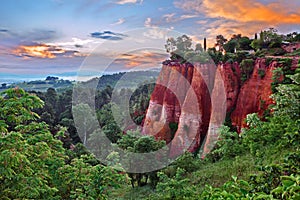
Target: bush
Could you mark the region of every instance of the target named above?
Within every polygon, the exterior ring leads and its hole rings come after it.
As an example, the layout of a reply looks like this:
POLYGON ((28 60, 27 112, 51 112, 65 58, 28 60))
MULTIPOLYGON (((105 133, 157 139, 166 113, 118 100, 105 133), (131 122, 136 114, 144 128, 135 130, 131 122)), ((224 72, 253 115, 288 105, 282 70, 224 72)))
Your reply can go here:
POLYGON ((267 59, 266 57, 266 66, 268 66, 272 63, 273 59, 273 58, 268 57, 267 59))
POLYGON ((194 56, 195 56, 195 52, 193 51, 189 51, 184 54, 184 58, 187 62, 191 62, 194 56))
POLYGON ((176 167, 174 168, 180 168, 187 172, 193 172, 199 169, 199 162, 194 158, 193 154, 189 152, 186 152, 178 158, 172 165, 176 167))
POLYGON ((237 132, 231 132, 229 127, 225 126, 222 126, 220 130, 220 136, 213 150, 207 155, 207 159, 208 159, 213 162, 215 162, 222 159, 229 158, 234 158, 234 157, 243 153, 244 149, 243 145, 241 142, 241 138, 237 132))
POLYGON ((265 70, 263 69, 258 69, 258 76, 259 74, 260 78, 263 78, 265 75, 265 70))
POLYGON ((273 93, 274 93, 278 90, 276 88, 281 81, 281 78, 284 74, 283 70, 281 69, 283 68, 277 68, 273 70, 272 75, 272 79, 271 88, 273 93))
POLYGON ((242 78, 243 80, 242 79, 243 82, 247 80, 251 77, 252 74, 254 69, 254 60, 250 59, 246 59, 242 61, 240 65, 241 67, 241 72, 242 78))
POLYGON ((272 52, 271 50, 272 54, 272 55, 277 56, 281 56, 285 54, 286 52, 284 49, 280 48, 275 48, 272 52))
POLYGON ((249 56, 249 53, 247 52, 242 51, 238 51, 236 54, 236 60, 239 64, 240 63, 249 56))
POLYGON ((162 172, 158 174, 160 179, 160 181, 157 186, 157 190, 156 188, 157 193, 151 195, 150 199, 159 199, 172 200, 193 199, 197 199, 196 187, 189 184, 190 180, 186 177, 186 173, 183 169, 179 168, 178 167, 175 177, 171 178, 169 178, 166 174, 162 173, 162 172))
POLYGON ((192 59, 190 60, 194 63, 197 62, 204 63, 202 64, 207 63, 209 62, 209 55, 202 53, 203 54, 198 54, 194 55, 192 59))
POLYGON ((227 53, 223 56, 222 61, 224 63, 229 62, 227 61, 233 62, 237 60, 237 58, 236 54, 232 53, 227 53))

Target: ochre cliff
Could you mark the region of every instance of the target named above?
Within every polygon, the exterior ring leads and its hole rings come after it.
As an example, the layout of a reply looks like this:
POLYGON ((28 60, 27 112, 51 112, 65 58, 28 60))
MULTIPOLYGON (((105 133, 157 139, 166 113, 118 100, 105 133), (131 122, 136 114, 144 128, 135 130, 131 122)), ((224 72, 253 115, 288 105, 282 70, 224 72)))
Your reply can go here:
MULTIPOLYGON (((261 117, 270 105, 274 103, 270 96, 272 92, 271 86, 273 73, 274 69, 282 66, 276 61, 270 62, 270 64, 266 65, 266 59, 260 58, 255 61, 254 69, 249 79, 242 83, 240 66, 236 63, 219 64, 217 67, 212 63, 208 64, 190 63, 181 64, 177 62, 165 61, 153 92, 150 101, 143 127, 143 134, 152 135, 167 142, 170 148, 170 156, 173 157, 182 154, 183 151, 188 150, 194 153, 202 144, 204 154, 210 151, 218 137, 218 129, 224 122, 226 114, 231 119, 232 125, 236 127, 240 133, 241 128, 246 126, 245 119, 248 113, 258 113, 261 117), (176 132, 172 133, 170 126, 171 123, 179 124, 176 132)), ((299 59, 294 58, 292 69, 295 69, 299 59)))
POLYGON ((231 113, 235 106, 238 97, 240 78, 240 70, 239 66, 235 63, 236 64, 225 64, 219 65, 216 72, 213 90, 211 95, 212 105, 212 109, 210 123, 205 142, 203 146, 203 152, 202 156, 204 156, 211 151, 215 143, 218 139, 219 129, 223 124, 225 120, 227 113, 231 113))
MULTIPOLYGON (((261 58, 256 60, 253 72, 251 76, 241 87, 238 94, 238 98, 236 103, 235 108, 231 115, 232 125, 236 127, 238 132, 240 132, 242 128, 246 127, 245 119, 248 114, 252 113, 256 113, 263 118, 264 114, 268 109, 270 105, 276 103, 270 97, 272 93, 272 89, 271 85, 273 82, 273 70, 280 67, 283 68, 289 68, 286 65, 274 58, 271 58, 274 60, 268 64, 266 63, 266 59, 261 58)), ((296 70, 299 58, 293 57, 291 63, 290 70, 296 70)), ((278 79, 279 82, 283 80, 283 76, 278 79)))
POLYGON ((271 85, 273 73, 272 72, 277 66, 277 62, 273 62, 268 66, 266 66, 265 59, 257 59, 254 68, 252 76, 247 80, 245 82, 242 86, 240 90, 236 104, 235 109, 231 115, 232 125, 236 127, 239 132, 241 128, 246 127, 245 117, 246 119, 247 114, 252 113, 259 113, 260 116, 262 116, 264 112, 268 109, 269 105, 274 103, 270 97, 272 93, 271 85), (259 75, 259 71, 265 75, 259 75))
POLYGON ((187 149, 193 152, 200 147, 200 141, 204 139, 208 129, 210 118, 211 108, 210 93, 214 84, 214 76, 213 76, 215 68, 213 64, 196 64, 192 65, 188 63, 184 64, 180 64, 175 62, 165 62, 163 66, 150 100, 149 106, 144 123, 143 130, 143 134, 152 135, 158 138, 166 140, 169 143, 171 151, 170 155, 175 156, 180 154, 187 149), (170 129, 170 123, 175 123, 179 125, 173 136, 170 129))

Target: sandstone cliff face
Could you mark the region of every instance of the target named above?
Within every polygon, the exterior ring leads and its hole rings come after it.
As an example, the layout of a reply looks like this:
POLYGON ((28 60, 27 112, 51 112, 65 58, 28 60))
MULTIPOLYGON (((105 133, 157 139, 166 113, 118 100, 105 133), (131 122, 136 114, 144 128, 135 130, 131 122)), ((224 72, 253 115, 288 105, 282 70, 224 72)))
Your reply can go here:
MULTIPOLYGON (((270 97, 272 93, 271 85, 273 81, 272 78, 273 74, 273 70, 279 67, 285 67, 276 61, 277 60, 272 61, 267 67, 266 60, 261 58, 256 60, 253 73, 250 78, 243 84, 239 92, 238 97, 235 108, 231 116, 232 125, 236 127, 239 133, 241 129, 247 126, 245 120, 247 114, 254 113, 258 113, 258 115, 262 117, 270 105, 275 103, 270 97)), ((296 70, 299 58, 295 57, 292 60, 291 70, 296 70)), ((283 77, 280 78, 283 79, 283 77)))
POLYGON ((223 64, 218 66, 215 76, 214 87, 211 95, 212 103, 212 108, 211 117, 205 143, 203 146, 203 157, 213 149, 215 143, 217 142, 219 133, 219 129, 223 124, 227 113, 232 111, 234 108, 238 97, 240 78, 240 67, 236 64, 223 64))
POLYGON ((178 125, 178 129, 171 144, 170 155, 172 157, 182 154, 185 150, 189 150, 191 152, 195 152, 199 148, 200 144, 204 139, 206 135, 208 128, 210 119, 211 109, 211 101, 210 97, 209 88, 206 82, 210 82, 209 78, 205 80, 202 72, 207 72, 208 66, 202 66, 198 65, 193 68, 193 75, 190 86, 187 91, 187 93, 183 103, 180 116, 178 125))
MULTIPOLYGON (((245 119, 248 113, 258 113, 261 117, 269 106, 274 103, 270 96, 272 92, 271 86, 273 73, 272 72, 275 68, 280 67, 280 63, 273 61, 267 67, 265 59, 256 59, 253 72, 249 79, 242 84, 240 67, 237 63, 231 64, 220 64, 217 68, 212 64, 181 64, 169 61, 164 63, 155 88, 152 94, 143 129, 144 134, 152 135, 157 138, 164 139, 169 144, 170 150, 170 156, 174 157, 181 154, 186 150, 194 152, 203 144, 203 150, 204 154, 209 152, 218 138, 218 130, 224 122, 226 114, 231 118, 232 124, 240 132, 242 127, 246 127, 245 119), (170 123, 178 123, 178 128, 175 135, 171 136, 170 123)), ((293 59, 292 69, 295 69, 298 62, 297 58, 293 59)))
POLYGON ((241 88, 239 93, 238 98, 235 109, 231 116, 232 124, 237 127, 238 132, 239 131, 246 126, 245 117, 246 119, 247 114, 254 113, 258 113, 262 116, 264 112, 268 108, 270 104, 274 103, 270 96, 272 93, 271 86, 273 73, 271 72, 276 68, 277 64, 276 62, 272 62, 269 66, 266 66, 265 59, 257 59, 255 63, 254 70, 252 76, 245 82, 241 88), (263 76, 258 74, 266 74, 263 76))
POLYGON ((206 64, 205 65, 197 64, 193 65, 189 64, 182 64, 169 62, 164 64, 161 72, 157 80, 156 86, 152 94, 150 101, 143 128, 143 134, 152 135, 158 138, 166 140, 170 147, 171 151, 170 155, 173 156, 180 155, 183 151, 188 149, 193 152, 199 147, 201 139, 203 140, 207 132, 210 120, 211 106, 210 95, 214 82, 214 65, 206 64), (178 123, 178 128, 171 143, 172 136, 169 125, 171 123, 178 123))

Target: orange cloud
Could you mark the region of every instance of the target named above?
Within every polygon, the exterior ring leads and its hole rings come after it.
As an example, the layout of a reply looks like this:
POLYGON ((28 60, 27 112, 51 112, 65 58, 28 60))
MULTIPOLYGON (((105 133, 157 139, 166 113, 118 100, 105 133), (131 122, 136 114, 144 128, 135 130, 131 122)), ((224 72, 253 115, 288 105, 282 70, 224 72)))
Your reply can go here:
POLYGON ((284 1, 279 1, 267 4, 263 4, 256 0, 183 0, 185 1, 176 2, 175 5, 182 8, 186 10, 191 10, 206 14, 207 17, 216 18, 221 18, 243 22, 251 22, 255 21, 276 24, 300 24, 300 11, 299 6, 288 4, 284 1))
POLYGON ((21 57, 30 57, 47 58, 55 58, 56 56, 52 53, 48 51, 49 47, 50 46, 45 45, 41 45, 27 46, 22 46, 24 45, 20 46, 17 49, 13 50, 13 54, 14 54, 21 57))
POLYGON ((274 25, 263 23, 255 23, 237 22, 229 21, 219 20, 214 22, 205 30, 205 34, 207 37, 207 41, 209 46, 213 46, 216 40, 216 35, 222 34, 225 38, 230 39, 233 34, 241 34, 244 36, 249 36, 250 38, 254 38, 254 34, 266 28, 267 27, 271 27, 274 25))
POLYGON ((264 4, 256 0, 181 0, 174 3, 176 7, 181 8, 187 11, 192 11, 204 15, 211 20, 206 21, 202 20, 197 22, 205 33, 208 40, 208 45, 211 46, 214 44, 216 35, 222 34, 229 39, 234 34, 240 33, 249 37, 253 37, 255 33, 259 32, 264 29, 271 27, 277 28, 282 25, 300 25, 300 14, 299 3, 297 6, 295 1, 290 1, 278 0, 275 2, 264 4))
POLYGON ((162 60, 166 59, 167 58, 167 54, 155 52, 147 51, 138 51, 140 52, 136 52, 129 54, 123 54, 116 59, 115 63, 122 64, 127 68, 142 67, 142 68, 155 67, 162 62, 162 60))
POLYGON ((69 50, 65 50, 61 48, 55 46, 44 44, 38 44, 34 45, 27 45, 29 46, 24 45, 18 46, 16 49, 12 50, 12 54, 22 57, 26 59, 27 58, 33 57, 38 58, 47 58, 51 59, 55 58, 59 55, 66 57, 83 56, 83 55, 76 51, 69 50))

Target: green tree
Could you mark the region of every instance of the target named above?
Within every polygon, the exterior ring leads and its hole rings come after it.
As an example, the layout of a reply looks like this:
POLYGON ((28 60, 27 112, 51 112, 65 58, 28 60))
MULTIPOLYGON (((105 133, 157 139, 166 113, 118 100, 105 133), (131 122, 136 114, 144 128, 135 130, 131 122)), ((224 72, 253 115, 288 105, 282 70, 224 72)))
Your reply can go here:
POLYGON ((1 93, 0 100, 0 123, 2 132, 6 132, 15 130, 15 127, 20 124, 26 124, 33 120, 40 118, 36 113, 31 111, 35 108, 41 108, 44 104, 44 102, 34 95, 31 95, 23 90, 18 88, 13 88, 15 89, 10 89, 5 91, 1 93))
POLYGON ((165 46, 167 53, 171 53, 175 51, 177 47, 176 46, 176 40, 175 39, 171 37, 172 38, 168 38, 165 46))
POLYGON ((176 46, 178 50, 183 51, 187 51, 191 49, 192 43, 192 39, 186 35, 182 35, 182 36, 177 38, 176 41, 176 46))
POLYGON ((91 133, 93 133, 97 128, 98 122, 96 116, 93 115, 93 112, 89 105, 85 104, 78 104, 78 105, 72 107, 74 119, 78 132, 83 144, 86 145, 87 145, 87 141, 91 133))
POLYGON ((175 60, 184 61, 184 56, 187 51, 191 51, 192 41, 192 39, 186 35, 182 35, 182 36, 176 38, 176 40, 173 38, 169 38, 167 39, 167 43, 165 46, 167 52, 170 53, 171 57, 171 60, 175 60))
MULTIPOLYGON (((146 156, 143 160, 143 153, 148 153, 159 150, 160 149, 165 145, 165 141, 156 141, 154 137, 152 136, 140 136, 140 135, 139 131, 128 131, 127 134, 122 137, 118 142, 118 146, 123 149, 129 152, 135 153, 139 153, 139 158, 138 160, 142 162, 137 164, 135 160, 129 160, 125 154, 124 158, 124 162, 129 162, 127 163, 131 166, 136 166, 132 168, 134 169, 135 167, 140 170, 144 168, 145 167, 153 165, 152 160, 148 160, 146 156)), ((136 182, 139 187, 140 187, 146 184, 149 178, 151 182, 151 186, 154 188, 158 182, 157 171, 152 171, 154 172, 142 173, 128 173, 128 175, 131 179, 132 188, 133 187, 134 187, 136 182)))
MULTIPOLYGON (((1 132, 0 137, 0 193, 1 199, 102 199, 106 199, 108 190, 114 187, 118 187, 120 182, 123 181, 123 176, 113 169, 99 165, 91 165, 90 162, 95 159, 91 154, 87 154, 78 158, 69 158, 67 152, 63 147, 61 141, 53 137, 46 123, 42 122, 37 122, 38 115, 31 110, 42 107, 43 103, 39 98, 24 91, 24 90, 16 88, 5 91, 0 98, 1 109, 0 128, 1 132), (65 163, 69 161, 69 165, 65 163)), ((63 137, 66 129, 61 129, 56 136, 63 137)))
POLYGON ((201 44, 199 43, 197 43, 195 47, 195 51, 196 53, 200 53, 204 51, 204 50, 201 44))
POLYGON ((249 50, 252 48, 250 47, 251 41, 248 37, 244 36, 245 37, 241 37, 239 41, 239 50, 249 50))
POLYGON ((0 134, 0 196, 5 199, 56 199, 58 190, 56 186, 57 169, 64 164, 64 150, 60 141, 53 138, 46 124, 36 122, 38 115, 31 110, 41 107, 43 103, 39 98, 26 92, 20 88, 6 90, 0 98, 1 110, 1 122, 0 127, 2 134, 0 134))
POLYGON ((292 79, 293 83, 291 84, 282 84, 280 85, 276 88, 278 92, 272 95, 272 96, 277 104, 273 107, 275 115, 280 116, 284 115, 296 120, 300 118, 300 71, 298 67, 294 75, 288 75, 289 78, 292 79))
POLYGON ((227 43, 223 45, 225 51, 229 53, 235 53, 236 50, 238 46, 238 41, 235 39, 231 39, 231 40, 227 42, 227 43))
POLYGON ((277 30, 273 28, 269 28, 268 30, 261 31, 260 36, 260 38, 258 39, 253 40, 250 46, 256 50, 257 51, 263 48, 281 48, 282 38, 281 36, 276 33, 278 32, 277 30))
POLYGON ((218 51, 222 52, 224 49, 224 45, 228 40, 222 35, 217 35, 216 38, 216 42, 215 47, 218 47, 218 51))
POLYGON ((263 45, 263 41, 259 39, 255 40, 253 40, 250 45, 251 47, 257 51, 261 49, 262 49, 263 45))

